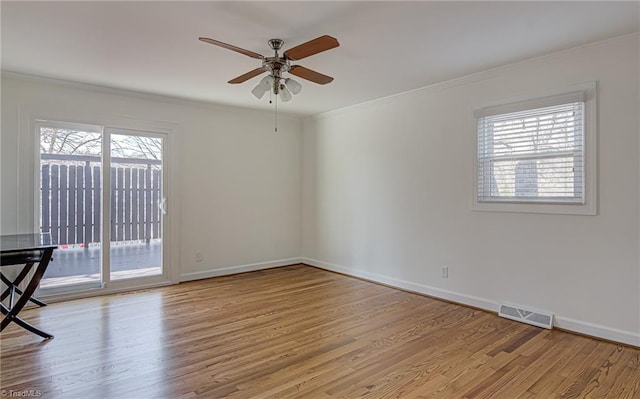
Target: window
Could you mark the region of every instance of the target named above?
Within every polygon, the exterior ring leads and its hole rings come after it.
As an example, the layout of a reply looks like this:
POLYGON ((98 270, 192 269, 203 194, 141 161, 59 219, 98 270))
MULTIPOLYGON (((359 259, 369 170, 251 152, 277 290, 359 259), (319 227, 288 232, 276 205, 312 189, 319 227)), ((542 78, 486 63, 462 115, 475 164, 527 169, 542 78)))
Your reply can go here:
POLYGON ((595 214, 594 174, 595 116, 595 84, 588 89, 537 99, 486 108, 476 111, 477 125, 477 151, 475 209, 482 210, 514 211, 525 212, 595 214))

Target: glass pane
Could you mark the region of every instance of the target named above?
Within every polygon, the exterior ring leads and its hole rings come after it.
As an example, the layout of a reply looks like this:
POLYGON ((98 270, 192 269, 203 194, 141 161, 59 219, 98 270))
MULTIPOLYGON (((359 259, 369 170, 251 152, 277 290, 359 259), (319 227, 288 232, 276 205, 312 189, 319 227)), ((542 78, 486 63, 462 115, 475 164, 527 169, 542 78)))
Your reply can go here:
POLYGON ((491 145, 493 157, 508 156, 523 154, 550 154, 568 152, 574 152, 581 147, 582 129, 582 109, 583 103, 576 103, 516 113, 510 119, 499 115, 491 126, 491 145))
POLYGON ((101 170, 101 133, 84 131, 80 129, 53 127, 40 127, 40 228, 42 232, 49 232, 54 240, 59 246, 41 281, 40 288, 46 288, 83 283, 100 283, 101 279, 101 170))
POLYGON ((574 168, 575 162, 573 157, 533 159, 527 159, 508 161, 494 161, 493 166, 493 172, 492 176, 493 184, 497 190, 496 196, 516 198, 572 198, 576 196, 575 192, 582 192, 581 181, 574 168))
POLYGON ((110 261, 111 280, 162 274, 162 213, 159 205, 162 199, 162 147, 163 143, 161 138, 119 134, 112 134, 111 139, 111 205, 110 261))

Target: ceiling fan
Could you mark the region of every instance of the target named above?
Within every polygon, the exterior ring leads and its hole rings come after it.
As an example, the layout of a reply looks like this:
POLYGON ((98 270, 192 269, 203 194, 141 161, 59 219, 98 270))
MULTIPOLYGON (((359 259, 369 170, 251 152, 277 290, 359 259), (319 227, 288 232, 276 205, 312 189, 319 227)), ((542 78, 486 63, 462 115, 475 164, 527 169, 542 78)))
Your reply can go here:
POLYGON ((291 61, 297 61, 319 53, 339 46, 337 39, 328 35, 324 35, 285 51, 281 56, 278 51, 282 49, 284 41, 280 39, 270 39, 268 44, 275 53, 273 57, 265 57, 260 54, 212 39, 201 36, 198 40, 246 55, 250 57, 262 60, 262 66, 239 76, 229 81, 230 85, 242 83, 265 72, 269 72, 251 92, 259 99, 268 91, 276 95, 280 94, 282 101, 287 102, 292 98, 292 94, 298 94, 303 87, 298 82, 290 78, 285 78, 282 74, 286 72, 306 80, 323 85, 331 82, 334 78, 299 65, 291 65, 291 61))

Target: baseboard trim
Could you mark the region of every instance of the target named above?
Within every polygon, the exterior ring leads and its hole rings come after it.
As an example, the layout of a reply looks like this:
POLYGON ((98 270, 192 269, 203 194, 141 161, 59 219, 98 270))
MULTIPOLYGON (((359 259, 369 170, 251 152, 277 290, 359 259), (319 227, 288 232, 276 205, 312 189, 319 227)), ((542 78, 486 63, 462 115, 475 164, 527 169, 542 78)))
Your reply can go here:
POLYGON ((616 329, 560 316, 554 316, 554 327, 567 331, 574 332, 586 336, 598 338, 605 340, 628 345, 633 347, 640 348, 640 334, 635 334, 632 332, 616 329))
POLYGON ((189 281, 209 278, 229 275, 267 269, 272 268, 285 266, 302 263, 302 258, 296 257, 297 258, 292 258, 277 260, 241 265, 232 266, 196 272, 186 273, 180 275, 180 282, 184 282, 189 281))
MULTIPOLYGON (((300 262, 308 265, 389 286, 421 294, 439 299, 496 313, 498 312, 499 304, 488 299, 472 296, 395 278, 375 273, 349 268, 339 265, 310 258, 302 257, 300 262)), ((640 334, 616 329, 560 316, 554 314, 554 327, 570 332, 636 347, 640 347, 640 334)))

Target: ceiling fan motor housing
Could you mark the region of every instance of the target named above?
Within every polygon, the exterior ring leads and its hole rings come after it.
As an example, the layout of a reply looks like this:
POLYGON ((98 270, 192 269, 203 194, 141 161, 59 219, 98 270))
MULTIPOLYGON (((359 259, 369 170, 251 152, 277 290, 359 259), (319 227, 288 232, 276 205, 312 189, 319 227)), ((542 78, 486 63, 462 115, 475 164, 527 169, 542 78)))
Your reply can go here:
POLYGON ((282 73, 290 71, 290 64, 287 58, 279 56, 278 52, 282 47, 285 42, 281 39, 272 39, 268 41, 269 46, 275 51, 275 55, 272 57, 266 57, 263 61, 263 68, 270 73, 273 78, 273 90, 274 94, 278 94, 280 87, 280 81, 282 78, 282 73))
POLYGON ((290 66, 289 61, 284 58, 280 57, 268 57, 263 61, 263 65, 264 69, 270 72, 276 73, 277 72, 287 72, 290 70, 290 66))

